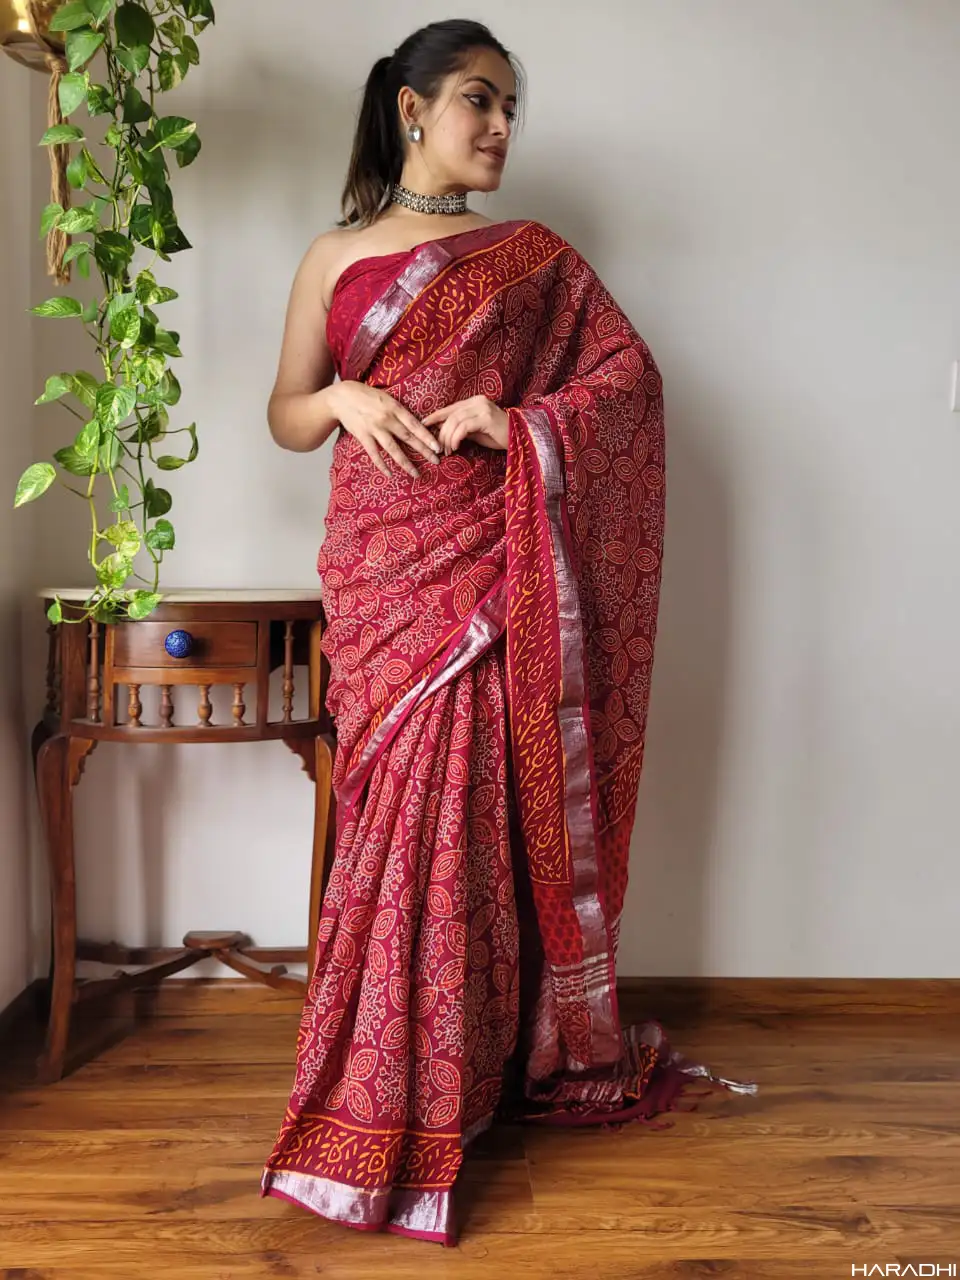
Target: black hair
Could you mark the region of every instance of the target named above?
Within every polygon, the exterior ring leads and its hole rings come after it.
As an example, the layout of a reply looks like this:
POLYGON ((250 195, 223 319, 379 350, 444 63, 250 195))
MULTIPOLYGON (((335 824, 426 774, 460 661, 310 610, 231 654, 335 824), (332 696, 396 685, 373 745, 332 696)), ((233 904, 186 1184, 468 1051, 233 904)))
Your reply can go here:
POLYGON ((401 87, 408 86, 427 101, 435 100, 444 77, 464 68, 472 51, 488 47, 502 56, 512 68, 517 79, 518 111, 522 94, 523 71, 518 62, 484 24, 468 20, 452 19, 431 23, 415 31, 400 44, 391 57, 382 57, 374 63, 365 86, 349 165, 341 200, 343 217, 338 226, 367 225, 375 219, 401 174, 404 156, 397 99, 401 87))

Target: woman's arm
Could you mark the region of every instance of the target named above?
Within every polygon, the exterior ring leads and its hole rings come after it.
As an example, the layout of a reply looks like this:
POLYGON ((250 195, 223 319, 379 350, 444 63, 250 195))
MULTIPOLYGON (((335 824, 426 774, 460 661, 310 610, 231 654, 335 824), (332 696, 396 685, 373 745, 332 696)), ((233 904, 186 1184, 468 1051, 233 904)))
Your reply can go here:
POLYGON ((338 425, 339 417, 335 407, 337 397, 333 360, 326 341, 327 310, 324 299, 325 278, 336 249, 336 234, 324 233, 316 238, 307 251, 298 269, 290 293, 277 375, 267 408, 267 418, 272 437, 281 447, 295 451, 311 451, 321 446, 338 425))

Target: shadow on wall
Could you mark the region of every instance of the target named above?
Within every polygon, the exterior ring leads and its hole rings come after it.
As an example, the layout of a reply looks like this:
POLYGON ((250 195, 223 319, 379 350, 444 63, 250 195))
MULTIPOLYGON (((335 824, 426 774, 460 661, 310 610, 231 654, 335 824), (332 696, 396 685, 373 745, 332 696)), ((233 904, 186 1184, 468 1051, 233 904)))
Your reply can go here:
POLYGON ((664 566, 644 769, 641 781, 618 968, 626 975, 689 976, 703 973, 709 864, 717 816, 721 752, 724 739, 731 642, 732 538, 730 496, 717 458, 705 446, 705 432, 673 407, 666 377, 667 501, 664 566))

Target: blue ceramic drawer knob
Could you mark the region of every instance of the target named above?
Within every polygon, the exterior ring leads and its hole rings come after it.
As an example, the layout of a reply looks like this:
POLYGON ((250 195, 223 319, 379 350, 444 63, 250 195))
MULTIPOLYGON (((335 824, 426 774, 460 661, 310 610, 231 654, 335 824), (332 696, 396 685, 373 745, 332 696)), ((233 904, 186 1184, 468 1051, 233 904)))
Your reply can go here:
POLYGON ((172 658, 185 658, 192 652, 194 641, 193 636, 187 630, 177 629, 170 632, 165 638, 164 645, 166 651, 172 658))

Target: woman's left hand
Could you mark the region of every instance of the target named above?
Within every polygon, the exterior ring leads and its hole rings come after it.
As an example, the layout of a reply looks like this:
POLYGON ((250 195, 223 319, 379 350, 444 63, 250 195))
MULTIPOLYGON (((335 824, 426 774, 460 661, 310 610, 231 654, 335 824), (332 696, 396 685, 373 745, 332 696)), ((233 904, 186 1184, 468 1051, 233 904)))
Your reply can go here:
POLYGON ((509 419, 507 413, 486 397, 477 395, 436 410, 419 420, 426 426, 440 425, 438 440, 446 455, 456 449, 468 434, 479 444, 492 449, 506 451, 508 446, 509 419))

